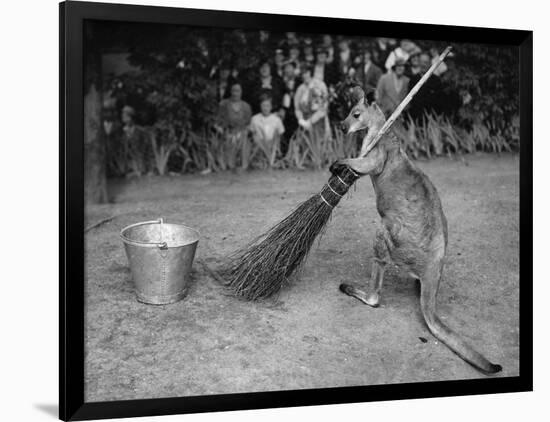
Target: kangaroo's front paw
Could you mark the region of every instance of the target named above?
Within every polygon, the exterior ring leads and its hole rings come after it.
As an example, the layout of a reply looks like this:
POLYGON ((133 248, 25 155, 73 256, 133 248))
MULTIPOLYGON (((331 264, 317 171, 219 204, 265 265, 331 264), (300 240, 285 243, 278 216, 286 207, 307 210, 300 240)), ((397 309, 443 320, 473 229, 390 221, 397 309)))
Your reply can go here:
POLYGON ((347 165, 344 160, 337 160, 333 162, 330 167, 329 170, 333 175, 337 175, 341 172, 342 168, 346 167, 347 165))

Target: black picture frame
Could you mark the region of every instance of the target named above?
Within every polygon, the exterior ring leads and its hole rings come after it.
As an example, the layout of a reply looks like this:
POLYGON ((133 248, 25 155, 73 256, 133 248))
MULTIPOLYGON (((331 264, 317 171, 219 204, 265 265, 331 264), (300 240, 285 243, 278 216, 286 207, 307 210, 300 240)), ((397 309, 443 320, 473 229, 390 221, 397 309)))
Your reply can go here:
POLYGON ((59 4, 60 44, 60 121, 60 218, 60 344, 59 415, 61 420, 80 420, 268 408, 420 398, 531 391, 533 383, 532 294, 532 213, 532 162, 533 32, 526 31, 371 21, 319 17, 295 16, 97 3, 70 1, 59 4), (353 35, 369 35, 431 39, 444 39, 452 41, 515 45, 519 47, 520 61, 520 278, 521 293, 520 300, 520 375, 516 377, 492 378, 408 384, 381 385, 286 391, 85 403, 84 398, 84 188, 83 161, 83 26, 85 20, 101 20, 183 24, 202 26, 269 30, 274 31, 297 30, 314 33, 319 31, 353 35))

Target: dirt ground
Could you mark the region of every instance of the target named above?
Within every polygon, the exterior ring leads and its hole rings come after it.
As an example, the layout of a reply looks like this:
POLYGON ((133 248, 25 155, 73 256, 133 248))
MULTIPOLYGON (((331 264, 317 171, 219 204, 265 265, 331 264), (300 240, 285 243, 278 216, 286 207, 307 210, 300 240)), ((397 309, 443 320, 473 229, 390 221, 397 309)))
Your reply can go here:
MULTIPOLYGON (((149 306, 136 301, 119 230, 128 224, 163 217, 169 222, 181 222, 202 232, 196 258, 215 264, 217 260, 280 221, 297 205, 322 188, 329 172, 274 171, 165 177, 112 181, 110 188, 114 203, 87 208, 87 225, 113 214, 118 217, 86 234, 86 401, 116 400, 428 381, 484 377, 430 335, 421 317, 415 284, 391 268, 386 275, 381 307, 373 309, 339 292, 340 282, 364 282, 370 274, 373 238, 378 221, 370 179, 359 179, 356 190, 336 208, 325 235, 312 252, 300 278, 274 301, 251 303, 224 295, 221 287, 195 264, 188 296, 182 301, 168 306, 149 306)), ((505 368, 499 376, 517 376, 519 369, 519 156, 477 155, 461 160, 445 158, 418 163, 438 188, 449 224, 449 246, 444 276, 439 293, 438 310, 440 317, 488 357, 505 368)))

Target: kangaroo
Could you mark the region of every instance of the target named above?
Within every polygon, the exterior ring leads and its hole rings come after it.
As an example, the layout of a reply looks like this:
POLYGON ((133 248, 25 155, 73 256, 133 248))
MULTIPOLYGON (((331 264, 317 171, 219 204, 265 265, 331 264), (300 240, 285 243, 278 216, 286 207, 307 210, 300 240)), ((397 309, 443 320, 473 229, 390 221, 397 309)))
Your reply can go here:
POLYGON ((340 291, 372 307, 379 305, 385 267, 389 263, 393 263, 420 283, 420 305, 422 314, 431 333, 465 361, 487 374, 499 373, 503 367, 491 362, 470 346, 436 316, 436 297, 441 279, 448 239, 447 223, 436 188, 422 171, 409 159, 396 136, 389 130, 369 152, 369 145, 385 122, 384 114, 375 103, 367 104, 363 90, 356 86, 351 94, 355 104, 348 116, 342 123, 342 129, 348 134, 364 129, 369 129, 362 143, 360 158, 338 160, 331 165, 331 172, 336 173, 339 167, 346 165, 361 175, 369 175, 375 192, 377 209, 382 221, 382 228, 377 232, 374 243, 374 254, 369 288, 366 292, 348 284, 340 284, 340 291))

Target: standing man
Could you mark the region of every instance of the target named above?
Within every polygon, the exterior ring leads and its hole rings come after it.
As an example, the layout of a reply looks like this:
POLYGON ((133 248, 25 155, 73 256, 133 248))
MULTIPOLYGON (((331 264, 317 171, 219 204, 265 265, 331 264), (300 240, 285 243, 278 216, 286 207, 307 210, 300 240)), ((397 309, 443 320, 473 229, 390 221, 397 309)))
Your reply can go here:
POLYGON ((352 73, 353 65, 353 61, 352 52, 350 48, 349 40, 341 38, 338 43, 338 51, 333 62, 333 65, 335 76, 338 80, 344 80, 344 78, 352 73))
POLYGON ((285 63, 283 70, 284 93, 282 101, 283 117, 283 123, 286 130, 282 138, 280 147, 282 156, 286 154, 290 140, 292 136, 298 127, 298 123, 295 112, 294 97, 297 89, 300 84, 300 81, 296 75, 295 62, 291 61, 285 63))
POLYGON ((283 76, 283 69, 285 61, 285 57, 283 49, 279 48, 278 47, 275 51, 274 60, 274 69, 276 76, 280 77, 281 79, 283 76))
MULTIPOLYGON (((431 76, 425 83, 412 100, 409 107, 408 113, 416 122, 421 122, 425 114, 433 112, 438 113, 440 112, 440 100, 444 94, 443 93, 441 80, 434 72, 431 76)), ((410 80, 411 86, 414 86, 429 69, 432 63, 430 55, 426 52, 424 52, 419 55, 419 62, 420 72, 417 74, 412 76, 410 80)))
POLYGON ((299 77, 301 73, 300 66, 301 62, 300 53, 300 49, 298 44, 295 44, 290 46, 288 52, 289 56, 287 62, 293 63, 294 68, 296 77, 299 77))
POLYGON ((315 56, 314 52, 312 39, 310 37, 306 37, 303 42, 303 48, 302 65, 306 66, 309 65, 313 65, 315 62, 315 56))
MULTIPOLYGON (((421 52, 416 52, 410 56, 408 60, 409 66, 408 72, 407 76, 412 79, 411 80, 415 78, 415 77, 423 72, 422 67, 420 62, 420 58, 421 52)), ((411 82, 411 87, 415 85, 411 82)))
POLYGON ((252 105, 252 109, 254 113, 258 113, 260 110, 260 96, 267 93, 272 100, 272 106, 275 111, 279 111, 281 107, 281 103, 284 90, 282 79, 271 72, 271 65, 266 59, 260 64, 259 74, 251 81, 249 89, 246 93, 248 102, 252 105))
POLYGON ((370 48, 365 48, 363 52, 362 62, 357 71, 355 77, 362 87, 365 93, 367 101, 370 102, 375 99, 376 91, 378 84, 383 72, 376 64, 372 62, 372 54, 370 48))
POLYGON ((327 63, 328 54, 324 47, 318 47, 316 51, 316 61, 314 67, 314 72, 313 76, 314 78, 323 82, 328 86, 332 84, 333 80, 331 72, 331 67, 327 63))
POLYGON ((376 99, 378 104, 386 116, 389 116, 407 95, 409 86, 409 78, 405 76, 405 61, 401 59, 397 59, 389 72, 381 76, 377 86, 376 99))
POLYGON ((331 65, 334 60, 335 52, 335 49, 332 42, 332 36, 328 34, 324 34, 322 38, 322 47, 326 50, 327 54, 327 63, 331 65))

